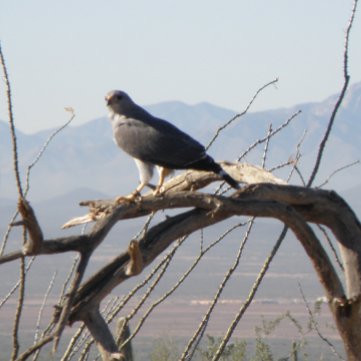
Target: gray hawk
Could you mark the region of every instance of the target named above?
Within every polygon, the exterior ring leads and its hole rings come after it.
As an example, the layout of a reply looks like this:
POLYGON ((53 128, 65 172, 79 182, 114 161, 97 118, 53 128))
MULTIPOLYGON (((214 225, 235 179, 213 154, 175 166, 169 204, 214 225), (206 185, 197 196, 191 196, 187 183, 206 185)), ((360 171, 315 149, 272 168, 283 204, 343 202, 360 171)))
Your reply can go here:
POLYGON ((239 183, 223 170, 221 166, 217 163, 207 154, 204 146, 169 122, 152 115, 133 101, 127 93, 119 90, 109 91, 105 98, 107 105, 110 111, 109 116, 111 121, 114 139, 117 145, 134 159, 138 168, 140 176, 140 184, 129 198, 135 198, 145 186, 150 186, 149 181, 151 180, 155 166, 158 166, 159 174, 159 181, 154 194, 160 193, 165 177, 176 169, 192 169, 206 171, 211 171, 219 175, 230 185, 234 188, 239 189, 239 183))

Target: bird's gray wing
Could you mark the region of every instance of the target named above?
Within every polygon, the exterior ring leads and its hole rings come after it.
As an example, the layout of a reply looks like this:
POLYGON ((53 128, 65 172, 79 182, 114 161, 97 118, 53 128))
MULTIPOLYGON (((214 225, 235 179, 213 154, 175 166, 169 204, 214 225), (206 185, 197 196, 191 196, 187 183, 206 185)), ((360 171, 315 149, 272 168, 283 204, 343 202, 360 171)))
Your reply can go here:
POLYGON ((173 169, 183 169, 190 168, 190 165, 206 156, 204 147, 194 139, 171 124, 161 119, 155 118, 148 114, 144 119, 127 118, 123 123, 118 126, 114 133, 115 140, 122 149, 133 157, 141 160, 150 163, 173 169))

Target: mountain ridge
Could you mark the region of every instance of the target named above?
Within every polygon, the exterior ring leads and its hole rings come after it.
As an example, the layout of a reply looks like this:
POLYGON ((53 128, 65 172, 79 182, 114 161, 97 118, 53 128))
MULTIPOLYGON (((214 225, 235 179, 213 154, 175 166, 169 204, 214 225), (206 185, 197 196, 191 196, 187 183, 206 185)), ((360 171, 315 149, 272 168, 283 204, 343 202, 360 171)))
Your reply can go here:
MULTIPOLYGON (((127 193, 133 189, 138 181, 138 173, 131 158, 119 150, 113 142, 111 127, 106 117, 100 117, 78 125, 70 125, 59 133, 51 143, 36 167, 32 170, 30 196, 35 199, 46 200, 79 188, 89 188, 107 194, 118 194, 127 193)), ((303 143, 301 165, 306 176, 310 173, 326 124, 339 94, 328 96, 323 102, 311 102, 288 107, 259 112, 250 112, 245 114, 223 131, 209 151, 215 159, 235 160, 247 149, 249 145, 266 136, 271 122, 274 130, 301 108, 302 113, 282 132, 270 141, 269 168, 295 156, 297 144, 303 136, 304 131, 307 130, 306 138, 303 143)), ((351 85, 337 117, 335 125, 326 149, 323 166, 320 171, 320 178, 326 178, 328 174, 336 169, 358 159, 361 141, 361 82, 351 85)), ((208 144, 217 129, 235 116, 237 112, 205 102, 189 105, 179 101, 170 101, 146 106, 146 109, 156 116, 169 120, 204 144, 208 144)), ((0 119, 0 198, 17 198, 12 171, 11 148, 8 125, 0 119)), ((27 135, 16 128, 19 151, 19 164, 23 177, 28 165, 32 163, 45 141, 57 128, 51 128, 27 135)), ((351 176, 333 184, 337 187, 349 188, 358 184, 355 171, 351 170, 351 176)), ((263 145, 241 160, 258 164, 262 162, 263 145)))

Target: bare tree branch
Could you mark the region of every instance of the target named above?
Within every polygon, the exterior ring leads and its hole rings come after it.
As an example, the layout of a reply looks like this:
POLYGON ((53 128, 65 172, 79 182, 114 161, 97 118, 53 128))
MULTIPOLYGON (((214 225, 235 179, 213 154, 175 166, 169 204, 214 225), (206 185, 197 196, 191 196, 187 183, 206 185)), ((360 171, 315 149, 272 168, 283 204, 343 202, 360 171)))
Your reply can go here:
POLYGON ((307 183, 307 186, 310 187, 313 183, 320 166, 325 147, 332 129, 337 113, 342 103, 346 93, 348 86, 350 78, 348 71, 348 63, 349 41, 350 35, 353 24, 358 3, 358 1, 354 0, 353 6, 346 32, 344 50, 344 60, 343 69, 344 83, 338 98, 334 107, 328 124, 322 140, 319 146, 319 149, 314 167, 310 177, 307 183))
POLYGON ((82 280, 88 263, 92 252, 82 252, 80 260, 76 272, 68 293, 63 299, 61 306, 61 310, 54 335, 54 339, 53 352, 56 353, 59 341, 63 331, 67 323, 75 295, 76 291, 77 291, 82 280))
POLYGON ((327 344, 335 355, 341 360, 345 360, 344 359, 339 353, 336 349, 334 345, 324 336, 322 334, 320 330, 308 303, 304 293, 300 284, 299 285, 299 289, 303 300, 309 315, 311 321, 313 326, 321 340, 327 344))
POLYGON ((38 343, 40 330, 40 325, 43 314, 44 309, 48 298, 51 291, 54 285, 57 274, 57 271, 55 271, 50 281, 47 289, 44 295, 42 304, 41 304, 38 315, 34 337, 34 344, 38 343))
POLYGON ((228 121, 225 124, 218 128, 215 134, 207 146, 206 149, 207 150, 211 147, 222 131, 226 128, 237 119, 241 117, 247 113, 258 96, 262 91, 271 85, 275 85, 278 81, 278 78, 275 79, 267 83, 257 90, 250 101, 245 109, 245 110, 238 114, 237 114, 228 121))
MULTIPOLYGON (((250 184, 234 194, 221 185, 214 195, 195 192, 220 179, 217 175, 204 172, 189 171, 174 178, 165 185, 165 192, 158 196, 148 194, 133 203, 118 204, 112 200, 95 200, 82 203, 90 209, 87 215, 68 221, 66 227, 94 221, 93 227, 84 234, 57 238, 45 237, 30 203, 25 200, 30 186, 29 178, 31 169, 36 165, 51 141, 74 117, 74 112, 64 126, 51 135, 27 170, 25 192, 22 187, 18 163, 17 142, 12 109, 10 84, 1 47, 0 54, 7 92, 9 121, 13 146, 13 165, 19 196, 19 211, 23 220, 17 221, 15 215, 8 229, 1 249, 0 264, 20 259, 19 295, 13 330, 13 345, 12 360, 25 360, 32 354, 36 360, 42 347, 52 341, 54 354, 66 326, 79 320, 84 323, 73 337, 63 357, 63 361, 69 360, 75 355, 74 346, 81 350, 80 360, 84 360, 88 357, 91 344, 95 341, 104 361, 124 359, 108 325, 140 287, 150 284, 140 300, 125 319, 124 328, 134 315, 138 313, 164 274, 178 247, 174 247, 150 274, 124 298, 107 298, 106 306, 101 310, 100 305, 113 289, 150 265, 161 253, 178 240, 178 244, 196 230, 201 230, 199 255, 176 283, 146 309, 134 331, 122 342, 122 346, 134 338, 154 309, 171 295, 193 271, 202 257, 211 247, 222 239, 223 235, 206 247, 203 242, 203 228, 220 222, 234 216, 265 217, 280 220, 285 226, 271 253, 267 258, 247 298, 230 325, 213 359, 219 360, 236 326, 251 303, 268 268, 288 229, 292 230, 304 248, 326 292, 331 310, 351 361, 356 361, 361 353, 361 343, 356 335, 359 330, 361 301, 361 226, 356 216, 343 199, 333 192, 310 188, 318 172, 329 136, 349 84, 348 63, 348 52, 349 40, 358 1, 355 0, 346 33, 344 57, 344 83, 320 144, 314 167, 306 187, 290 186, 264 169, 245 164, 232 164, 225 162, 221 166, 240 183, 250 184), (19 327, 25 296, 26 257, 44 254, 48 255, 76 251, 81 259, 65 282, 54 319, 40 337, 37 331, 34 345, 19 356, 19 327), (83 283, 83 278, 90 258, 95 250, 119 221, 149 215, 141 231, 131 241, 129 250, 123 250, 110 262, 83 283), (23 226, 23 249, 3 255, 12 227, 17 225, 23 226), (344 274, 336 272, 334 265, 309 223, 317 224, 330 244, 338 263, 344 270, 344 274), (153 216, 159 211, 187 208, 155 225, 153 216), (341 263, 328 235, 329 230, 340 246, 341 263), (89 330, 93 340, 85 333, 85 329, 89 330)), ((225 285, 240 262, 242 251, 249 232, 247 232, 233 264, 229 268, 214 297, 211 305, 183 354, 183 359, 192 354, 203 335, 225 285)), ((300 112, 296 112, 274 131, 271 125, 267 135, 250 146, 239 158, 244 157, 257 146, 264 143, 262 167, 265 167, 271 138, 287 127, 300 112)), ((261 91, 270 85, 277 83, 277 79, 259 88, 245 110, 218 128, 207 149, 213 144, 223 130, 248 111, 261 91)), ((302 139, 298 145, 295 159, 286 163, 292 166, 291 174, 296 171, 302 182, 306 183, 299 165, 302 139)), ((51 282, 38 315, 38 325, 47 296, 52 284, 51 282)), ((233 231, 235 227, 228 229, 225 233, 233 231)))
POLYGON ((31 164, 27 167, 26 176, 26 180, 25 193, 24 191, 25 197, 28 193, 30 188, 30 176, 32 168, 38 163, 51 142, 54 138, 72 122, 75 117, 75 112, 73 108, 71 107, 66 107, 65 110, 71 114, 70 118, 61 126, 54 131, 48 138, 42 146, 39 152, 31 164))
POLYGON ((237 159, 237 161, 241 161, 247 154, 257 146, 265 142, 270 138, 274 136, 288 126, 291 122, 293 120, 300 114, 301 114, 301 111, 299 110, 290 117, 282 124, 277 128, 271 132, 267 134, 267 136, 256 141, 245 150, 237 159))
POLYGON ((241 243, 234 262, 230 269, 227 272, 223 280, 219 286, 210 306, 204 316, 196 331, 191 338, 188 343, 179 361, 184 361, 192 358, 197 346, 201 339, 205 331, 207 324, 214 309, 227 283, 236 269, 238 267, 243 250, 248 239, 252 228, 254 223, 254 219, 251 219, 248 225, 248 228, 243 239, 241 243))
MULTIPOLYGON (((75 114, 72 108, 66 108, 66 110, 70 112, 71 116, 69 120, 62 126, 53 132, 45 142, 38 154, 35 158, 33 162, 28 166, 26 174, 26 182, 24 194, 25 199, 30 189, 30 176, 32 168, 38 163, 41 158, 48 147, 50 143, 55 137, 61 131, 71 123, 75 116, 75 114)), ((0 250, 0 257, 4 253, 11 231, 14 225, 22 223, 20 222, 15 222, 20 210, 17 209, 11 219, 9 223, 6 231, 3 238, 2 244, 0 250)), ((21 204, 21 201, 18 203, 21 204)))
POLYGON ((230 325, 217 350, 212 360, 215 361, 219 360, 225 348, 225 347, 234 331, 235 328, 251 303, 269 267, 269 266, 278 250, 282 242, 286 235, 288 228, 285 226, 282 232, 272 250, 265 262, 246 300, 241 307, 239 311, 230 325))
POLYGON ((339 257, 335 247, 334 247, 330 238, 328 234, 326 229, 322 226, 318 224, 317 227, 320 229, 324 236, 331 250, 338 265, 342 271, 344 271, 344 267, 339 257))
POLYGON ((13 343, 13 348, 11 358, 12 361, 16 359, 18 355, 20 347, 19 340, 19 328, 21 316, 23 310, 23 306, 25 294, 25 257, 21 257, 20 262, 19 293, 18 298, 18 302, 14 319, 13 331, 12 335, 13 343))
POLYGON ((12 98, 11 87, 8 73, 2 48, 1 43, 0 44, 0 61, 2 68, 3 76, 5 83, 7 97, 8 111, 10 129, 11 135, 13 155, 13 165, 15 176, 18 193, 20 198, 24 198, 23 191, 21 181, 19 168, 18 161, 18 156, 17 141, 16 136, 14 119, 12 102, 12 98))
POLYGON ((38 350, 48 343, 52 341, 54 337, 53 335, 49 335, 49 336, 43 338, 36 344, 30 347, 19 356, 16 360, 17 361, 24 361, 38 350))
POLYGON ((93 307, 87 312, 86 316, 83 320, 86 326, 89 330, 93 337, 101 354, 104 361, 122 360, 122 355, 119 351, 114 339, 106 323, 100 313, 98 307, 93 307))
POLYGON ((321 183, 317 188, 323 188, 331 179, 334 175, 340 172, 357 164, 360 164, 360 160, 358 160, 351 163, 345 165, 333 171, 326 179, 326 180, 321 183))
MULTIPOLYGON (((15 285, 12 288, 5 296, 1 301, 0 299, 0 308, 4 305, 9 298, 13 295, 20 285, 20 278, 15 285)), ((25 271, 26 272, 29 270, 35 259, 35 257, 31 257, 28 262, 26 266, 25 271)), ((16 253, 15 257, 10 260, 14 260, 17 259, 21 257, 22 252, 14 252, 16 253)), ((4 258, 6 259, 7 257, 5 256, 4 258)), ((8 256, 10 256, 9 254, 8 256)), ((0 263, 1 265, 1 261, 0 263)))
POLYGON ((262 168, 265 168, 266 161, 269 147, 269 143, 271 138, 272 130, 272 124, 270 124, 269 127, 268 131, 264 148, 264 150, 262 158, 262 168))
MULTIPOLYGON (((240 183, 251 184, 265 182, 282 184, 286 183, 281 179, 276 177, 271 173, 259 167, 244 163, 237 163, 221 162, 222 167, 236 180, 240 183)), ((164 186, 164 194, 168 193, 172 193, 190 190, 194 191, 205 187, 215 181, 220 180, 219 176, 213 173, 197 171, 187 171, 169 180, 164 186)), ((103 218, 111 213, 114 206, 114 201, 112 200, 107 202, 101 201, 84 201, 80 203, 80 205, 89 207, 90 211, 87 215, 74 218, 67 222, 62 228, 69 228, 73 226, 98 220, 103 218)), ((144 199, 152 194, 152 192, 145 194, 144 199)), ((138 216, 143 216, 146 214, 141 214, 138 216)))

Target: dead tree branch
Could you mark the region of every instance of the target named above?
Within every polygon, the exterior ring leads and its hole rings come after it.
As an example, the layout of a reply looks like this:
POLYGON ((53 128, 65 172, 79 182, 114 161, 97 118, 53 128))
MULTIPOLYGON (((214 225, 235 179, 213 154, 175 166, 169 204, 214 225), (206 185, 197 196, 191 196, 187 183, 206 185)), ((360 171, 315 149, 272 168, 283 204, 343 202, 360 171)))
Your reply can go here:
POLYGON ((327 142, 333 126, 336 116, 345 96, 347 89, 349 84, 350 76, 348 72, 348 61, 349 43, 351 31, 353 24, 358 4, 358 0, 354 0, 353 6, 346 32, 344 48, 343 67, 343 71, 344 83, 338 98, 334 107, 330 118, 323 138, 319 146, 319 149, 314 167, 310 177, 307 183, 307 186, 311 186, 313 183, 321 163, 321 161, 324 151, 327 142))
POLYGON ((278 81, 278 78, 275 79, 267 83, 258 89, 246 107, 241 113, 237 114, 220 127, 217 130, 215 134, 207 146, 206 149, 207 150, 211 147, 218 137, 222 131, 226 128, 236 120, 241 117, 248 113, 249 110, 260 93, 265 89, 271 85, 275 85, 278 81))
MULTIPOLYGON (((279 184, 261 183, 247 186, 230 197, 185 191, 170 191, 158 196, 148 195, 138 202, 118 205, 111 201, 100 201, 87 202, 94 209, 101 209, 104 214, 87 234, 56 239, 45 239, 35 249, 37 254, 52 254, 73 251, 91 253, 104 239, 115 223, 121 220, 143 216, 162 209, 189 208, 194 209, 169 218, 151 228, 137 240, 142 257, 145 268, 176 239, 235 215, 241 215, 253 217, 269 217, 278 219, 292 229, 309 256, 332 304, 337 309, 344 308, 346 304, 343 300, 347 300, 360 294, 360 248, 355 240, 360 237, 361 227, 355 215, 345 202, 336 193, 319 189, 313 189, 279 184), (343 263, 348 265, 345 271, 347 290, 346 294, 339 278, 322 246, 307 222, 325 225, 331 230, 343 249, 343 263)), ((56 334, 60 335, 65 324, 87 319, 90 307, 93 311, 112 289, 130 277, 127 272, 130 259, 128 251, 122 253, 106 266, 81 285, 82 271, 78 271, 78 276, 70 292, 72 296, 61 306, 62 320, 58 325, 56 334)), ((211 174, 198 172, 188 172, 183 178, 171 181, 166 188, 176 182, 179 188, 182 183, 186 189, 190 185, 184 181, 188 177, 198 180, 194 184, 207 184, 215 177, 211 174)), ((265 171, 254 168, 246 168, 255 173, 265 171)), ((0 261, 9 260, 4 255, 0 261)), ((34 235, 34 230, 28 231, 34 235)))
POLYGON ((18 160, 17 138, 16 137, 14 118, 12 102, 12 95, 10 82, 5 60, 0 42, 0 61, 2 68, 3 75, 5 83, 7 97, 8 113, 11 136, 13 155, 13 165, 18 193, 20 198, 23 198, 23 192, 20 175, 18 160))
POLYGON ((231 323, 216 352, 212 360, 213 361, 219 360, 235 328, 251 303, 265 275, 273 259, 286 235, 288 229, 285 225, 278 239, 271 252, 264 263, 262 268, 257 277, 247 298, 236 315, 234 319, 231 323))

